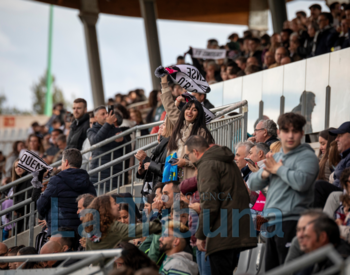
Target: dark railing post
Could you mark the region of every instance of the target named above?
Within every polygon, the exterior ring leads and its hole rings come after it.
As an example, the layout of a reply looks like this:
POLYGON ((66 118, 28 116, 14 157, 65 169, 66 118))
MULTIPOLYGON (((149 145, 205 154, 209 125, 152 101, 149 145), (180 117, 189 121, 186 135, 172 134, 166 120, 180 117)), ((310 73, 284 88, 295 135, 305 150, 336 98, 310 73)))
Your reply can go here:
POLYGON ((30 203, 30 209, 29 226, 29 235, 28 246, 33 246, 34 242, 34 233, 35 215, 35 203, 34 201, 30 203))
POLYGON ((285 97, 282 95, 280 98, 280 115, 284 114, 285 110, 285 97))
POLYGON ((263 119, 264 109, 264 102, 261 100, 259 103, 259 120, 262 120, 263 119))
POLYGON ((242 141, 245 141, 247 138, 248 117, 248 101, 247 103, 244 107, 243 105, 242 111, 244 112, 244 123, 243 127, 245 128, 242 129, 243 135, 242 141))
POLYGON ((330 120, 330 111, 331 95, 331 87, 329 85, 326 87, 325 104, 325 129, 327 129, 329 128, 330 120))

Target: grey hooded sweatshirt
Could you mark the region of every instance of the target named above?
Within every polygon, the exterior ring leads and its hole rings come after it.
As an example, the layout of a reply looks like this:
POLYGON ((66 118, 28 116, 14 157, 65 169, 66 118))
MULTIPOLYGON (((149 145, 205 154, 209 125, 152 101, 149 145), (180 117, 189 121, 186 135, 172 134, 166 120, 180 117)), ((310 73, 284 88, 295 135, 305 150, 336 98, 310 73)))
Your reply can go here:
POLYGON ((274 158, 278 163, 281 159, 283 164, 278 170, 276 174, 270 175, 268 179, 262 179, 261 176, 263 169, 261 169, 257 172, 250 175, 249 180, 251 190, 256 191, 261 190, 269 185, 264 212, 268 209, 274 208, 279 209, 282 213, 282 221, 291 220, 298 220, 300 213, 309 208, 313 201, 314 187, 314 183, 317 177, 319 170, 318 160, 313 149, 307 144, 302 144, 297 147, 286 154, 283 153, 283 149, 278 153, 274 154, 274 158))
POLYGON ((190 253, 184 252, 180 252, 178 253, 172 254, 171 256, 167 256, 163 263, 163 268, 160 272, 160 274, 168 275, 172 274, 187 275, 197 275, 198 273, 198 268, 197 264, 193 261, 193 257, 190 253))

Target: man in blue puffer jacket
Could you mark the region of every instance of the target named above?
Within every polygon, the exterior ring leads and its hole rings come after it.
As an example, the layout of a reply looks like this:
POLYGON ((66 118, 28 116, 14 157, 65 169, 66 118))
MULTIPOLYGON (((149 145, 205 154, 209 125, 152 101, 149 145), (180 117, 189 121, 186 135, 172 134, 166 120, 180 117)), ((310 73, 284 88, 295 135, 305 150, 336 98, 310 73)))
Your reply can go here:
POLYGON ((88 173, 84 170, 80 169, 82 162, 82 156, 79 150, 71 148, 72 149, 66 149, 63 153, 61 169, 62 171, 58 174, 50 179, 46 189, 42 194, 37 201, 37 208, 40 215, 44 217, 47 223, 48 231, 48 235, 51 235, 52 230, 58 230, 59 227, 69 227, 76 230, 81 223, 78 213, 76 198, 80 195, 88 193, 96 196, 96 192, 92 183, 90 182, 88 173))

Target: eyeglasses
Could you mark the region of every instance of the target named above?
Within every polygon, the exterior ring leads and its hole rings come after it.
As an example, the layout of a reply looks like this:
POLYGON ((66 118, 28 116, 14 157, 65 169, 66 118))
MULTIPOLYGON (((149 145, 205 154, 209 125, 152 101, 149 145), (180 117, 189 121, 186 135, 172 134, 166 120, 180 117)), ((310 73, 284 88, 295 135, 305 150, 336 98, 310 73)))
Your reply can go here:
POLYGON ((260 128, 262 129, 254 129, 254 132, 265 130, 265 128, 260 128))

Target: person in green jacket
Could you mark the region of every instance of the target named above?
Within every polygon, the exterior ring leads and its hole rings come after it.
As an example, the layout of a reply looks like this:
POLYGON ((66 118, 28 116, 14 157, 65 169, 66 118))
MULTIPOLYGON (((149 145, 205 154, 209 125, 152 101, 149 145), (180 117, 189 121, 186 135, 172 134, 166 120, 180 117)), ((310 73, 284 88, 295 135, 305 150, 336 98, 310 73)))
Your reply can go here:
MULTIPOLYGON (((85 226, 84 228, 87 239, 86 244, 86 251, 93 250, 110 249, 122 241, 128 241, 134 239, 143 237, 143 228, 144 224, 124 224, 116 220, 118 216, 119 208, 114 199, 108 195, 103 195, 94 199, 87 209, 94 209, 98 211, 99 215, 99 226, 100 224, 99 233, 96 229, 96 224, 85 226)), ((162 226, 158 219, 149 223, 149 234, 157 233, 161 233, 162 226)), ((91 213, 87 213, 83 219, 83 226, 89 222, 94 223, 98 218, 91 213)))
POLYGON ((264 218, 269 219, 267 212, 274 211, 275 221, 269 221, 267 225, 267 238, 265 264, 265 270, 268 271, 278 266, 283 265, 293 238, 295 237, 297 224, 301 213, 311 207, 313 200, 314 184, 319 172, 319 167, 318 160, 314 151, 308 144, 300 144, 304 135, 303 128, 306 123, 305 118, 299 114, 291 113, 285 113, 279 117, 278 121, 279 131, 279 136, 282 146, 280 152, 266 158, 265 163, 265 167, 257 172, 250 175, 249 180, 250 188, 254 191, 261 190, 269 185, 264 208, 264 218))

